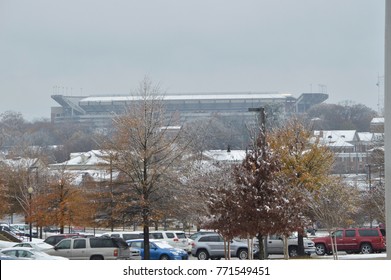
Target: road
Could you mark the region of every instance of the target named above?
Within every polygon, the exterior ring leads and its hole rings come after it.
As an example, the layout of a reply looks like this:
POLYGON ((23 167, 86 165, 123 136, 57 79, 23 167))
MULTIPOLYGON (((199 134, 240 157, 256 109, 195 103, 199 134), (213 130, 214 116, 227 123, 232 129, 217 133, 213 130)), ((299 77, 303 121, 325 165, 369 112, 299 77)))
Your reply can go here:
MULTIPOLYGON (((344 252, 338 252, 338 259, 343 260, 385 260, 387 256, 386 257, 386 253, 361 254, 347 254, 344 252)), ((310 258, 307 259, 310 260, 333 260, 333 256, 331 255, 319 256, 315 254, 312 254, 310 258)), ((284 255, 270 255, 268 259, 273 260, 280 260, 284 259, 284 255)), ((190 255, 189 254, 189 259, 192 260, 197 260, 197 258, 190 255)), ((236 258, 232 258, 232 260, 239 260, 236 258)))

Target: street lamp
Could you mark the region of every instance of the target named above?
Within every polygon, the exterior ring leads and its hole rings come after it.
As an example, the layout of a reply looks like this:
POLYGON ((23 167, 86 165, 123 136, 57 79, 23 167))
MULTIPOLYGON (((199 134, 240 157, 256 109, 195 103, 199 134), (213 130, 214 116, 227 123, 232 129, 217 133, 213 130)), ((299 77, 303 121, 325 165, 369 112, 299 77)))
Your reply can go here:
POLYGON ((32 194, 34 190, 32 187, 30 187, 28 188, 29 198, 29 237, 31 243, 32 240, 32 194))

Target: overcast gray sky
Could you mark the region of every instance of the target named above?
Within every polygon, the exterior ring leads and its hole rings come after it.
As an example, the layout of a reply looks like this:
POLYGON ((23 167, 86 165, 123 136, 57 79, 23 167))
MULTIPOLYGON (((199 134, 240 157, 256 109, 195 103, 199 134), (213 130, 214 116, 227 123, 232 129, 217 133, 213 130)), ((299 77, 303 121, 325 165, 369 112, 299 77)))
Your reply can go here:
POLYGON ((136 0, 33 0, 0 0, 0 113, 11 110, 21 112, 26 119, 50 118, 50 107, 58 104, 49 97, 55 92, 71 95, 116 94, 127 94, 138 86, 139 81, 146 75, 168 92, 259 92, 274 91, 293 94, 296 98, 303 92, 327 91, 330 96, 328 102, 333 103, 349 100, 364 104, 377 110, 379 95, 383 90, 382 82, 377 88, 378 76, 384 76, 384 0, 136 0))

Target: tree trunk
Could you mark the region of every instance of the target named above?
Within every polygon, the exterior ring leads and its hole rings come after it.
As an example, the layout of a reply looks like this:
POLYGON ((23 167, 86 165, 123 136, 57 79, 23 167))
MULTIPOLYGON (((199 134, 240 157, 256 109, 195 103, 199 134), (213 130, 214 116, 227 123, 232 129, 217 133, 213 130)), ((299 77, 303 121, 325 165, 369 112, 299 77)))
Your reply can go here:
POLYGON ((303 234, 299 231, 298 232, 298 256, 305 256, 304 245, 304 238, 303 234))
POLYGON ((257 236, 259 247, 259 249, 258 258, 262 260, 265 259, 265 251, 263 240, 263 236, 260 234, 257 235, 257 236))
POLYGON ((227 244, 227 259, 230 260, 231 258, 231 243, 228 239, 227 244))
POLYGON ((143 209, 143 225, 144 243, 144 258, 145 260, 149 260, 150 258, 150 253, 149 234, 149 210, 147 206, 146 205, 143 209))
POLYGON ((286 236, 284 234, 283 239, 284 255, 284 259, 288 260, 289 258, 288 240, 286 236))
POLYGON ((334 260, 338 260, 338 254, 337 247, 336 236, 332 237, 331 236, 332 243, 331 241, 332 248, 333 258, 334 260))
POLYGON ((253 249, 254 245, 253 242, 253 238, 251 238, 248 234, 247 238, 248 250, 248 259, 251 260, 253 259, 253 249))

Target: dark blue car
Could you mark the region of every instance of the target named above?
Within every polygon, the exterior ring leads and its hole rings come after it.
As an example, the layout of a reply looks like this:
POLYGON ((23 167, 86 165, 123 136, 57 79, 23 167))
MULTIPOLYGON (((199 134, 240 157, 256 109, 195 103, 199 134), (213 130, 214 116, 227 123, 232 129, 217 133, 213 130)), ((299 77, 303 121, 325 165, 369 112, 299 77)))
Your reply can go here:
MULTIPOLYGON (((163 241, 155 240, 150 240, 150 260, 187 260, 189 257, 187 252, 181 249, 175 248, 163 241)), ((133 240, 128 240, 126 241, 129 246, 133 248, 136 248, 140 250, 141 259, 144 259, 144 239, 135 239, 133 240)))

